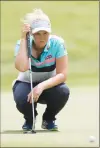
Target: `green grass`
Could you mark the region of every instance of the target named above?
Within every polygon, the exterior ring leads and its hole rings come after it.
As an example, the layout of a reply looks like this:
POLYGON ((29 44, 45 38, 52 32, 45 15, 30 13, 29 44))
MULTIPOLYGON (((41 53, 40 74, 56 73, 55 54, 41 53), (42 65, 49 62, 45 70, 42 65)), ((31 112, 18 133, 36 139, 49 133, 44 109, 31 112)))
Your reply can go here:
POLYGON ((11 84, 13 80, 17 77, 18 72, 14 67, 14 48, 17 40, 20 39, 21 31, 21 24, 20 20, 24 15, 32 10, 32 9, 37 8, 42 8, 44 12, 48 14, 51 20, 53 33, 59 35, 63 37, 66 43, 69 56, 69 64, 68 81, 66 82, 69 86, 82 85, 97 85, 98 83, 99 59, 99 46, 98 48, 99 40, 99 2, 97 1, 32 1, 20 1, 22 2, 16 1, 2 1, 1 4, 1 89, 4 90, 11 90, 11 84))

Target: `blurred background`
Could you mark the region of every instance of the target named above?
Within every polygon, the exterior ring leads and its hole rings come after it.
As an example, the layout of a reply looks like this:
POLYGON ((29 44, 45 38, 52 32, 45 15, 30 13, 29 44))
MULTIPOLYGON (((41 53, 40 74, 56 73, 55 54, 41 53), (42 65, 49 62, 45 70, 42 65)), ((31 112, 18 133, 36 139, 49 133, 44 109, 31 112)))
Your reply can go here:
POLYGON ((55 34, 62 37, 65 41, 67 48, 69 59, 69 66, 68 79, 66 82, 69 87, 84 86, 97 86, 99 82, 99 74, 98 76, 99 70, 99 8, 98 1, 32 1, 8 1, 2 1, 1 4, 1 91, 11 91, 12 83, 13 80, 17 78, 18 72, 14 66, 14 50, 17 40, 19 40, 21 35, 21 24, 20 19, 27 13, 32 11, 32 9, 37 8, 41 8, 50 18, 52 25, 52 34, 55 34))

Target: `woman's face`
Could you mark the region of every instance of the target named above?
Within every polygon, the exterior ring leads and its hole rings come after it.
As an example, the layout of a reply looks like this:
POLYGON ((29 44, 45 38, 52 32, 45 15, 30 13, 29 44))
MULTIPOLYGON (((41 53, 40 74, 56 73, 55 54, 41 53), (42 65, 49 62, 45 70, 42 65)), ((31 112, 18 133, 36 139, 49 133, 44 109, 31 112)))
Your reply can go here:
POLYGON ((36 32, 34 35, 34 40, 37 47, 38 48, 42 48, 46 45, 47 41, 48 43, 49 33, 45 31, 38 31, 40 32, 36 32))

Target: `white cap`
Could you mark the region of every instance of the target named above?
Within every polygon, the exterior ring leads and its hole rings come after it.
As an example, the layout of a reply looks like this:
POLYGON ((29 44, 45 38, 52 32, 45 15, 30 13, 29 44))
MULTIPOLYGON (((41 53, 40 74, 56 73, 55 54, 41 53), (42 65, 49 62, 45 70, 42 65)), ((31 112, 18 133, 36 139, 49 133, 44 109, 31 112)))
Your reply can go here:
POLYGON ((39 31, 43 30, 49 32, 47 33, 51 33, 51 25, 49 17, 40 9, 34 9, 32 13, 27 13, 25 16, 23 21, 25 22, 23 23, 29 23, 31 27, 31 29, 33 34, 39 31))
POLYGON ((47 20, 42 20, 39 19, 35 20, 32 24, 31 29, 32 27, 32 32, 33 34, 39 31, 43 30, 44 31, 48 31, 46 32, 51 33, 51 25, 49 21, 47 20))

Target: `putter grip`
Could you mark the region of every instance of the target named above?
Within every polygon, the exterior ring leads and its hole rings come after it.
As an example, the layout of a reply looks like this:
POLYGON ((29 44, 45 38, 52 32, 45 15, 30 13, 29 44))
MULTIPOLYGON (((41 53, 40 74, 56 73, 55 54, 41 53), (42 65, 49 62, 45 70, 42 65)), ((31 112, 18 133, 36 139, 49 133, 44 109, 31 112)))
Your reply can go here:
POLYGON ((28 32, 26 35, 27 43, 27 45, 28 57, 31 57, 31 53, 30 44, 30 34, 28 32))

